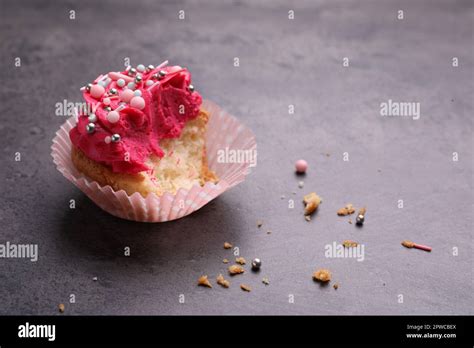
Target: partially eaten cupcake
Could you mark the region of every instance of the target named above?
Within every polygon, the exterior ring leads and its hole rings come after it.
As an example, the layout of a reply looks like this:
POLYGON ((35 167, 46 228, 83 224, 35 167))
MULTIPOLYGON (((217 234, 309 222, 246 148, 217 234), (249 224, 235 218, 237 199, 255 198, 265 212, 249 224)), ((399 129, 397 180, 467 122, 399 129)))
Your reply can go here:
POLYGON ((218 182, 217 175, 207 166, 206 147, 206 132, 210 114, 201 107, 202 99, 191 84, 191 76, 188 70, 179 66, 168 66, 166 62, 157 67, 140 65, 135 68, 129 67, 123 72, 111 72, 97 78, 94 82, 83 88, 83 94, 86 101, 91 107, 91 112, 79 115, 77 125, 70 132, 70 138, 73 145, 71 159, 76 168, 86 176, 104 186, 109 185, 116 191, 123 190, 130 195, 137 191, 145 198, 150 192, 160 196, 166 192, 176 193, 180 188, 189 189, 194 185, 203 185, 207 182, 218 182))

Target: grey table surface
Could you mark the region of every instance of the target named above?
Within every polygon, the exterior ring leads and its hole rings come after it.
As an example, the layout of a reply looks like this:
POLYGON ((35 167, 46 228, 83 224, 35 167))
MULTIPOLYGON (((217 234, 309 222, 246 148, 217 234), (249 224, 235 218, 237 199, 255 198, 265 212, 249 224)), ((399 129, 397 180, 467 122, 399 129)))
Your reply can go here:
POLYGON ((473 1, 223 1, 0 1, 0 33, 1 63, 0 144, 1 150, 0 243, 38 244, 39 260, 0 258, 0 314, 58 314, 58 303, 66 303, 65 315, 92 314, 132 315, 173 314, 473 314, 472 202, 473 194, 473 1), (81 102, 79 88, 101 73, 122 69, 126 56, 135 64, 156 64, 166 59, 189 68, 199 92, 228 110, 254 131, 258 145, 258 163, 247 180, 186 218, 167 223, 145 224, 118 219, 102 211, 57 171, 50 155, 51 138, 66 118, 55 115, 55 104, 64 101, 81 102), (231 242, 247 260, 260 257, 264 265, 259 273, 249 272, 231 279, 230 289, 196 287, 198 276, 226 273, 222 258, 232 259, 232 251, 222 249, 225 241, 231 242), (380 116, 380 103, 390 100, 421 103, 420 119, 380 116), (364 260, 325 257, 325 245, 353 239, 365 246, 364 260), (348 223, 348 217, 338 217, 335 210, 350 202, 357 206, 367 206, 367 220, 362 229, 348 223), (324 200, 312 222, 306 222, 302 216, 302 194, 315 190, 324 200), (321 286, 311 279, 316 268, 329 268, 339 289, 321 286), (294 175, 293 162, 304 157, 311 166, 304 178, 294 175), (432 253, 401 247, 404 238, 432 246, 432 253), (250 294, 239 289, 240 282, 252 286, 250 294), (295 114, 288 114, 288 105, 295 105, 295 114), (185 20, 178 19, 179 10, 185 10, 185 20), (15 57, 21 57, 21 67, 15 67, 15 57), (343 57, 349 57, 349 67, 343 67, 343 57), (452 67, 453 56, 458 58, 459 67, 452 67), (75 199, 76 209, 69 209, 70 199, 75 199), (398 10, 404 10, 404 19, 397 19, 398 10), (268 277, 270 285, 261 284, 262 277, 268 277), (240 66, 234 68, 234 56, 239 58, 240 66), (295 200, 295 209, 289 209, 289 200, 295 200), (264 224, 259 230, 255 224, 260 218, 264 224), (125 247, 130 247, 131 256, 124 256, 125 247), (291 9, 296 18, 287 19, 291 9), (22 161, 14 161, 18 151, 22 161), (350 161, 342 160, 346 151, 350 161))

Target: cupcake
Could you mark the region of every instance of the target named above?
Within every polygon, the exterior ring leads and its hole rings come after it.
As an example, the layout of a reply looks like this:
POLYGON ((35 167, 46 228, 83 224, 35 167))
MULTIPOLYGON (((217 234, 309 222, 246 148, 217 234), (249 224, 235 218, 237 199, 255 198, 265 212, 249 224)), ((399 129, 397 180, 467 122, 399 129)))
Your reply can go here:
POLYGON ((181 189, 189 190, 196 185, 204 186, 207 182, 218 183, 218 176, 209 168, 206 153, 206 132, 211 115, 202 106, 202 98, 191 84, 191 75, 188 70, 179 66, 169 66, 165 62, 157 67, 140 65, 135 68, 129 67, 123 72, 112 72, 98 77, 94 82, 82 88, 84 98, 90 111, 78 115, 77 124, 69 132, 71 147, 71 160, 76 169, 86 177, 102 186, 109 186, 115 191, 124 190, 129 196, 137 192, 145 198, 152 192, 158 196, 168 193, 174 194, 181 189))

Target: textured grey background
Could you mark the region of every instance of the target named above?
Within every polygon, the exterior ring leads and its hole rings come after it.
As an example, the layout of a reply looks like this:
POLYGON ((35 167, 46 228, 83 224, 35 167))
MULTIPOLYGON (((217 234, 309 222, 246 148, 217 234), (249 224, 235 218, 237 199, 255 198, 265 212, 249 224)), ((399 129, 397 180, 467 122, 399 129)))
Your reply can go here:
POLYGON ((0 243, 39 243, 39 260, 0 259, 0 314, 57 314, 57 303, 67 303, 66 314, 473 314, 472 227, 473 5, 471 1, 299 1, 289 5, 284 1, 169 1, 83 1, 1 1, 0 42, 2 65, 0 143, 1 148, 0 243), (82 100, 78 89, 101 73, 122 68, 124 57, 130 57, 133 64, 156 64, 164 60, 190 68, 197 90, 241 119, 257 134, 259 163, 247 180, 190 216, 172 223, 142 224, 117 219, 100 210, 56 170, 49 152, 53 135, 66 118, 55 116, 55 102, 82 100), (249 273, 232 279, 231 289, 196 287, 196 280, 203 272, 212 277, 226 269, 221 260, 232 255, 221 247, 226 240, 235 244, 245 258, 260 257, 264 264, 260 274, 249 273), (323 246, 349 238, 365 244, 365 260, 326 259, 323 246), (421 102, 421 120, 380 117, 379 103, 389 100, 421 102), (360 230, 335 214, 347 202, 368 207, 366 225, 360 230), (325 200, 310 224, 302 218, 301 196, 314 190, 325 200), (322 287, 312 281, 311 274, 318 267, 328 267, 340 288, 322 287), (311 163, 303 189, 298 189, 292 162, 303 157, 311 163), (405 249, 399 245, 404 238, 433 246, 433 253, 405 249), (250 294, 239 289, 240 282, 253 286, 250 294), (396 20, 397 9, 405 10, 405 20, 396 20), (14 57, 22 57, 22 68, 14 68, 14 57), (342 57, 350 57, 350 68, 342 68, 342 57), (187 11, 185 21, 176 19, 180 9, 187 11), (459 57, 460 67, 451 67, 452 56, 459 57), (295 21, 287 20, 288 9, 295 10, 295 21), (288 104, 295 104, 296 114, 288 115, 288 104), (77 209, 69 210, 69 199, 76 199, 77 209), (233 68, 233 57, 240 57, 240 68, 233 68), (131 247, 131 257, 122 256, 125 246, 131 247), (288 209, 288 199, 295 199, 296 209, 288 209), (260 279, 266 275, 272 284, 265 287, 260 279), (67 304, 70 293, 76 296, 76 304, 67 304), (14 162, 15 151, 22 154, 22 162, 14 162), (76 10, 76 20, 68 19, 70 9, 76 10), (459 152, 459 162, 452 162, 452 152, 459 152), (261 230, 256 228, 256 219, 265 221, 261 230), (178 295, 185 294, 186 304, 179 304, 178 295), (404 199, 404 209, 397 209, 397 200, 404 199), (342 160, 343 151, 350 154, 349 163, 342 160), (459 247, 459 256, 452 256, 452 247, 459 247), (289 293, 295 296, 295 304, 288 303, 289 293), (404 295, 404 304, 397 303, 398 294, 404 295))

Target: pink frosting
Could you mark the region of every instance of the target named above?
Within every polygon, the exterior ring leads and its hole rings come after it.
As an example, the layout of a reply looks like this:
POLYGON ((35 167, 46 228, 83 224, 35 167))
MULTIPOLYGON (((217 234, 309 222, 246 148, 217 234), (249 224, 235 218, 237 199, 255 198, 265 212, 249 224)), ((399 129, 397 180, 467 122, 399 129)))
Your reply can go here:
POLYGON ((161 139, 179 137, 187 121, 197 117, 202 101, 200 94, 190 90, 191 74, 185 69, 175 66, 171 66, 144 72, 137 72, 142 78, 142 82, 138 83, 134 91, 140 90, 142 96, 129 98, 131 91, 127 89, 127 84, 136 78, 128 75, 128 71, 124 71, 120 73, 112 72, 107 75, 112 81, 104 88, 102 93, 101 86, 95 83, 90 90, 84 90, 83 96, 90 105, 97 118, 93 133, 87 133, 87 126, 90 122, 87 115, 80 115, 76 126, 70 132, 70 138, 73 144, 93 160, 110 167, 113 172, 134 174, 142 171, 153 170, 144 163, 152 153, 162 158, 164 154, 159 145, 161 139), (119 113, 119 120, 114 113, 107 118, 109 111, 105 110, 104 98, 110 99, 105 101, 111 108, 119 113), (120 88, 116 82, 122 77, 125 81, 125 86, 120 88), (110 140, 113 134, 119 134, 120 140, 115 142, 110 140), (160 69, 167 74, 163 77, 155 78, 160 69), (118 92, 115 96, 109 92, 114 87, 118 92), (146 84, 149 79, 154 85, 146 84))

